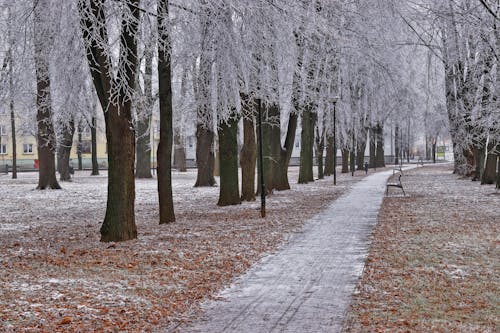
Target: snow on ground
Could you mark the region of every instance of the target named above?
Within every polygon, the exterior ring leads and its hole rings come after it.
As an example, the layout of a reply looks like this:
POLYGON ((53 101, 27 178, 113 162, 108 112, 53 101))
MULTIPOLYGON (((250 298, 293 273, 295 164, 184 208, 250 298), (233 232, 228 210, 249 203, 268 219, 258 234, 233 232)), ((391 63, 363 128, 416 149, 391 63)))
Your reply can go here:
POLYGON ((494 185, 482 186, 478 183, 452 174, 452 167, 429 167, 409 171, 402 179, 408 197, 389 197, 384 200, 367 262, 346 327, 346 332, 500 332, 500 192, 496 191, 494 185))
POLYGON ((327 208, 308 221, 299 234, 294 237, 274 255, 267 256, 234 282, 231 287, 221 292, 220 296, 224 300, 208 302, 202 306, 206 312, 201 318, 187 327, 180 329, 180 332, 234 332, 240 333, 267 332, 299 332, 306 333, 339 332, 356 283, 362 272, 368 248, 368 238, 377 220, 378 211, 382 201, 386 181, 392 171, 375 174, 354 185, 350 191, 338 199, 327 208))
POLYGON ((349 175, 339 175, 338 186, 333 186, 331 177, 306 185, 295 185, 298 170, 292 167, 289 177, 292 187, 291 191, 277 192, 268 198, 266 219, 259 218, 259 201, 230 207, 216 207, 219 188, 193 188, 197 172, 191 169, 186 173, 173 172, 173 190, 177 221, 173 224, 158 226, 156 179, 136 181, 136 221, 138 228, 138 240, 115 244, 99 243, 99 229, 105 213, 107 181, 105 171, 101 176, 91 177, 87 171, 77 171, 72 182, 62 183, 63 190, 36 191, 37 173, 21 173, 16 181, 5 175, 0 176, 1 210, 0 221, 0 331, 108 331, 125 330, 129 332, 150 331, 159 325, 176 325, 191 318, 196 312, 200 301, 214 294, 267 252, 274 250, 307 220, 365 175, 361 171, 353 178, 349 175))

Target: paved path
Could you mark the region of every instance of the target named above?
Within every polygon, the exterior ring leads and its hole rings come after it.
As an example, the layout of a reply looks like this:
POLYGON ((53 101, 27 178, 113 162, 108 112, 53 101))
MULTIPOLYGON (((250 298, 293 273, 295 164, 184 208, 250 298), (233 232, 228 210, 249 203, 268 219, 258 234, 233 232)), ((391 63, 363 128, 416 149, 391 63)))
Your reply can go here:
POLYGON ((184 328, 180 332, 298 332, 303 333, 336 332, 340 331, 345 312, 348 306, 357 281, 362 272, 369 245, 368 238, 375 224, 385 189, 385 184, 392 171, 385 171, 367 177, 353 186, 352 190, 336 200, 324 211, 307 222, 302 232, 293 237, 278 253, 265 257, 245 274, 236 280, 233 286, 223 291, 220 295, 225 300, 208 302, 204 305, 205 315, 188 328, 184 328))

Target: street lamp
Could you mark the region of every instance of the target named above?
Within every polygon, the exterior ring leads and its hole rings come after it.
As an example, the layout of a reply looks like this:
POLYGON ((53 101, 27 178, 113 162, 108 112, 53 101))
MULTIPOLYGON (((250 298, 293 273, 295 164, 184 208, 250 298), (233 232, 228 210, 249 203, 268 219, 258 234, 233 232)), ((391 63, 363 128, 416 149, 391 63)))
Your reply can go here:
POLYGON ((333 106, 333 148, 334 152, 333 163, 333 171, 334 185, 336 185, 336 163, 337 155, 336 136, 336 104, 339 98, 336 96, 332 98, 333 106))
POLYGON ((260 171, 261 193, 261 208, 260 210, 262 219, 266 216, 266 192, 264 180, 263 155, 263 149, 262 120, 262 113, 261 106, 262 102, 260 98, 258 100, 258 126, 259 132, 258 130, 259 140, 259 163, 260 171))

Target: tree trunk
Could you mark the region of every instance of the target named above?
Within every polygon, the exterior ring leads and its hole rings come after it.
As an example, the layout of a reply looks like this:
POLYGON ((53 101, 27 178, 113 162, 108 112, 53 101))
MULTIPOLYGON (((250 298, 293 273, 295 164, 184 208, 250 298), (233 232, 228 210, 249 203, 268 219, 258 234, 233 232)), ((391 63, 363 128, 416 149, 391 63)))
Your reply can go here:
POLYGON ((224 122, 219 125, 218 135, 219 141, 220 171, 220 188, 218 204, 220 206, 224 206, 241 204, 241 198, 239 194, 238 169, 238 144, 237 140, 238 132, 238 119, 234 114, 233 117, 227 121, 227 123, 224 122))
POLYGON ((78 166, 78 170, 83 170, 82 151, 83 147, 82 138, 82 130, 83 132, 81 121, 78 123, 77 130, 77 136, 78 140, 77 147, 77 154, 78 166))
POLYGON ((341 173, 348 173, 349 171, 349 150, 343 148, 342 150, 341 148, 342 160, 342 166, 341 173))
POLYGON ((137 232, 134 213, 135 199, 134 165, 135 159, 135 134, 129 125, 132 121, 131 110, 131 102, 129 101, 120 106, 111 104, 108 108, 106 115, 106 132, 108 151, 108 187, 107 204, 105 218, 100 230, 101 234, 101 241, 105 242, 118 241, 123 241, 137 238, 137 232))
POLYGON ((357 154, 356 159, 357 169, 360 170, 364 170, 365 151, 366 149, 366 140, 362 141, 364 142, 358 142, 357 147, 357 154))
POLYGON ((310 106, 304 108, 302 115, 302 119, 301 144, 300 163, 299 172, 299 177, 298 184, 304 184, 314 181, 313 174, 313 156, 314 134, 315 114, 312 112, 310 106))
POLYGON ((432 148, 432 137, 428 136, 426 136, 426 142, 425 155, 425 159, 427 160, 431 160, 432 148))
POLYGON ((158 51, 158 67, 159 89, 160 121, 160 139, 157 152, 159 207, 160 211, 160 224, 170 223, 175 221, 172 190, 171 171, 172 146, 173 142, 173 131, 172 118, 173 114, 172 95, 172 84, 171 55, 170 50, 171 40, 168 16, 169 16, 168 6, 169 0, 163 0, 158 3, 158 27, 162 27, 159 32, 158 51))
POLYGON ((150 117, 140 117, 137 121, 137 127, 136 152, 137 156, 136 169, 136 178, 143 178, 145 179, 152 178, 151 167, 151 151, 150 128, 150 117))
POLYGON ((399 131, 399 127, 397 124, 394 130, 394 164, 398 165, 401 161, 400 162, 401 156, 401 139, 399 131))
MULTIPOLYGON (((150 45, 147 45, 145 52, 144 89, 144 103, 137 103, 137 119, 136 164, 136 178, 140 178, 147 179, 152 178, 151 167, 151 153, 152 149, 150 132, 150 128, 153 104, 152 80, 153 54, 150 45)), ((138 91, 142 93, 139 87, 138 91)))
POLYGON ((484 164, 484 160, 482 157, 485 153, 484 148, 483 148, 476 146, 473 150, 474 158, 475 162, 474 171, 472 175, 472 181, 478 181, 482 179, 482 175, 484 164))
MULTIPOLYGON (((271 193, 275 187, 275 175, 277 170, 280 148, 281 150, 280 114, 279 108, 275 103, 270 105, 265 105, 262 124, 262 142, 257 143, 262 144, 264 181, 266 192, 266 194, 271 193)), ((260 193, 261 188, 260 177, 258 177, 258 185, 257 192, 260 193)), ((259 169, 258 171, 260 176, 261 169, 259 169)))
MULTIPOLYGON (((289 190, 290 188, 288 177, 288 170, 289 164, 293 150, 294 146, 296 130, 297 129, 298 115, 295 113, 291 113, 289 117, 284 147, 280 149, 279 156, 279 162, 276 166, 276 170, 274 170, 274 188, 278 191, 289 190)), ((280 139, 280 145, 281 143, 281 137, 280 139)))
POLYGON ((214 171, 213 173, 215 177, 219 177, 220 175, 220 155, 218 149, 218 139, 217 137, 214 143, 215 150, 214 159, 214 171))
POLYGON ((377 141, 375 128, 371 127, 369 130, 369 137, 370 135, 369 144, 369 164, 370 168, 376 168, 376 141, 377 141))
POLYGON ((359 170, 363 170, 365 169, 364 164, 367 141, 368 132, 365 126, 366 121, 362 121, 360 125, 361 129, 360 130, 360 135, 358 136, 356 154, 356 159, 357 169, 359 170))
MULTIPOLYGON (((16 129, 15 117, 14 98, 13 68, 14 60, 12 57, 11 48, 13 46, 9 46, 8 56, 9 58, 9 69, 8 73, 9 77, 9 98, 10 118, 11 124, 12 160, 12 179, 17 179, 17 152, 16 129)), ((11 27, 9 26, 8 33, 8 37, 10 43, 11 40, 11 27)))
POLYGON ((58 161, 57 166, 60 176, 60 181, 71 181, 70 166, 70 156, 71 150, 73 143, 73 138, 75 130, 74 121, 70 120, 69 124, 63 128, 61 138, 58 149, 58 161))
POLYGON ((214 176, 215 159, 214 146, 214 134, 213 129, 214 121, 211 112, 211 99, 213 52, 215 52, 213 45, 211 36, 213 23, 211 20, 213 13, 209 6, 205 6, 205 12, 200 17, 203 29, 201 37, 202 44, 201 47, 202 51, 200 55, 199 64, 199 72, 196 78, 194 88, 196 99, 198 103, 197 113, 196 146, 197 179, 194 187, 214 186, 216 183, 214 176))
MULTIPOLYGON (((248 112, 246 116, 243 119, 243 146, 240 155, 240 161, 242 177, 242 194, 241 199, 244 201, 255 201, 255 174, 257 150, 255 131, 254 120, 253 116, 250 114, 253 112, 248 112)), ((253 108, 253 102, 249 108, 253 108)))
MULTIPOLYGON (((15 116, 14 107, 13 94, 11 89, 10 104, 11 131, 12 149, 12 164, 13 162, 12 171, 12 179, 17 179, 17 152, 16 131, 15 116)), ((9 79, 12 80, 12 78, 9 79)))
POLYGON ((174 129, 174 167, 180 172, 186 172, 187 170, 186 157, 185 148, 183 143, 182 138, 178 130, 176 132, 174 129))
POLYGON ((353 148, 352 147, 349 153, 349 157, 350 171, 354 176, 354 173, 356 169, 355 162, 356 157, 355 153, 355 149, 353 148))
POLYGON ((36 102, 37 108, 37 141, 39 165, 39 180, 37 189, 59 189, 61 188, 56 179, 55 151, 56 147, 56 137, 53 123, 52 114, 50 84, 48 54, 48 46, 41 35, 44 30, 45 19, 44 17, 48 4, 46 0, 39 0, 38 5, 34 7, 34 22, 35 38, 34 38, 36 82, 37 92, 36 102))
POLYGON ((207 128, 203 124, 198 124, 196 134, 197 141, 196 152, 197 176, 195 187, 215 186, 216 182, 214 176, 214 170, 215 156, 213 147, 214 135, 213 131, 207 128))
POLYGON ((437 140, 434 140, 432 144, 432 158, 434 165, 436 162, 437 146, 437 140))
POLYGON ((383 125, 379 124, 378 124, 376 128, 377 133, 377 137, 376 158, 376 167, 385 167, 385 161, 384 154, 385 156, 384 149, 384 140, 383 125))
POLYGON ((277 181, 279 177, 280 170, 279 165, 281 158, 282 147, 281 144, 281 127, 280 110, 279 105, 275 104, 270 106, 271 112, 270 110, 269 116, 272 118, 267 121, 274 122, 270 128, 270 155, 269 162, 272 166, 271 167, 272 172, 269 176, 270 178, 266 184, 269 184, 268 189, 271 191, 277 189, 277 181), (271 119, 276 119, 274 121, 271 119))
POLYGON ((327 138, 326 152, 325 163, 324 174, 325 176, 329 176, 333 174, 334 162, 334 148, 333 135, 328 135, 327 138))
POLYGON ((324 135, 320 135, 318 126, 316 126, 316 136, 315 140, 316 144, 315 148, 318 172, 318 179, 324 179, 323 159, 324 147, 324 141, 325 143, 324 135))
MULTIPOLYGON (((107 203, 104 221, 101 227, 101 242, 132 240, 137 237, 134 212, 135 198, 134 168, 135 160, 135 135, 134 130, 131 126, 132 122, 131 100, 126 96, 134 90, 137 67, 137 48, 135 36, 138 28, 137 24, 127 24, 127 28, 121 27, 120 46, 121 52, 118 67, 123 71, 119 71, 116 78, 111 76, 113 72, 109 66, 108 58, 105 50, 89 35, 90 31, 95 31, 103 40, 107 40, 106 19, 102 1, 93 1, 89 2, 81 1, 78 8, 81 16, 82 35, 85 42, 87 57, 94 85, 102 107, 104 111, 108 152, 108 180, 107 203)), ((139 0, 132 0, 126 5, 137 22, 139 18, 139 0)))
POLYGON ((481 176, 481 184, 495 184, 496 180, 497 166, 497 157, 495 153, 494 152, 496 144, 489 143, 486 158, 486 162, 484 165, 484 170, 481 176))
POLYGON ((97 156, 97 121, 95 116, 93 116, 91 122, 92 122, 91 127, 91 147, 92 171, 91 176, 95 176, 99 175, 99 168, 97 156))

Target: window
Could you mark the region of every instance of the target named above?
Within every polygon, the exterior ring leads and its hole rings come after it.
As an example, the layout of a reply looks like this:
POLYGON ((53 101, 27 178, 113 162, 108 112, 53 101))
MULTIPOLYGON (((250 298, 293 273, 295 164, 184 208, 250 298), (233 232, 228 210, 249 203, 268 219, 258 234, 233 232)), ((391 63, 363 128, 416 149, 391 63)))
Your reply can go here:
POLYGON ((1 144, 0 147, 0 154, 7 154, 7 145, 5 144, 1 144))
POLYGON ((33 152, 33 144, 23 144, 23 153, 26 154, 32 154, 33 152))
POLYGON ((0 135, 4 136, 7 135, 7 130, 5 125, 0 125, 0 135))

